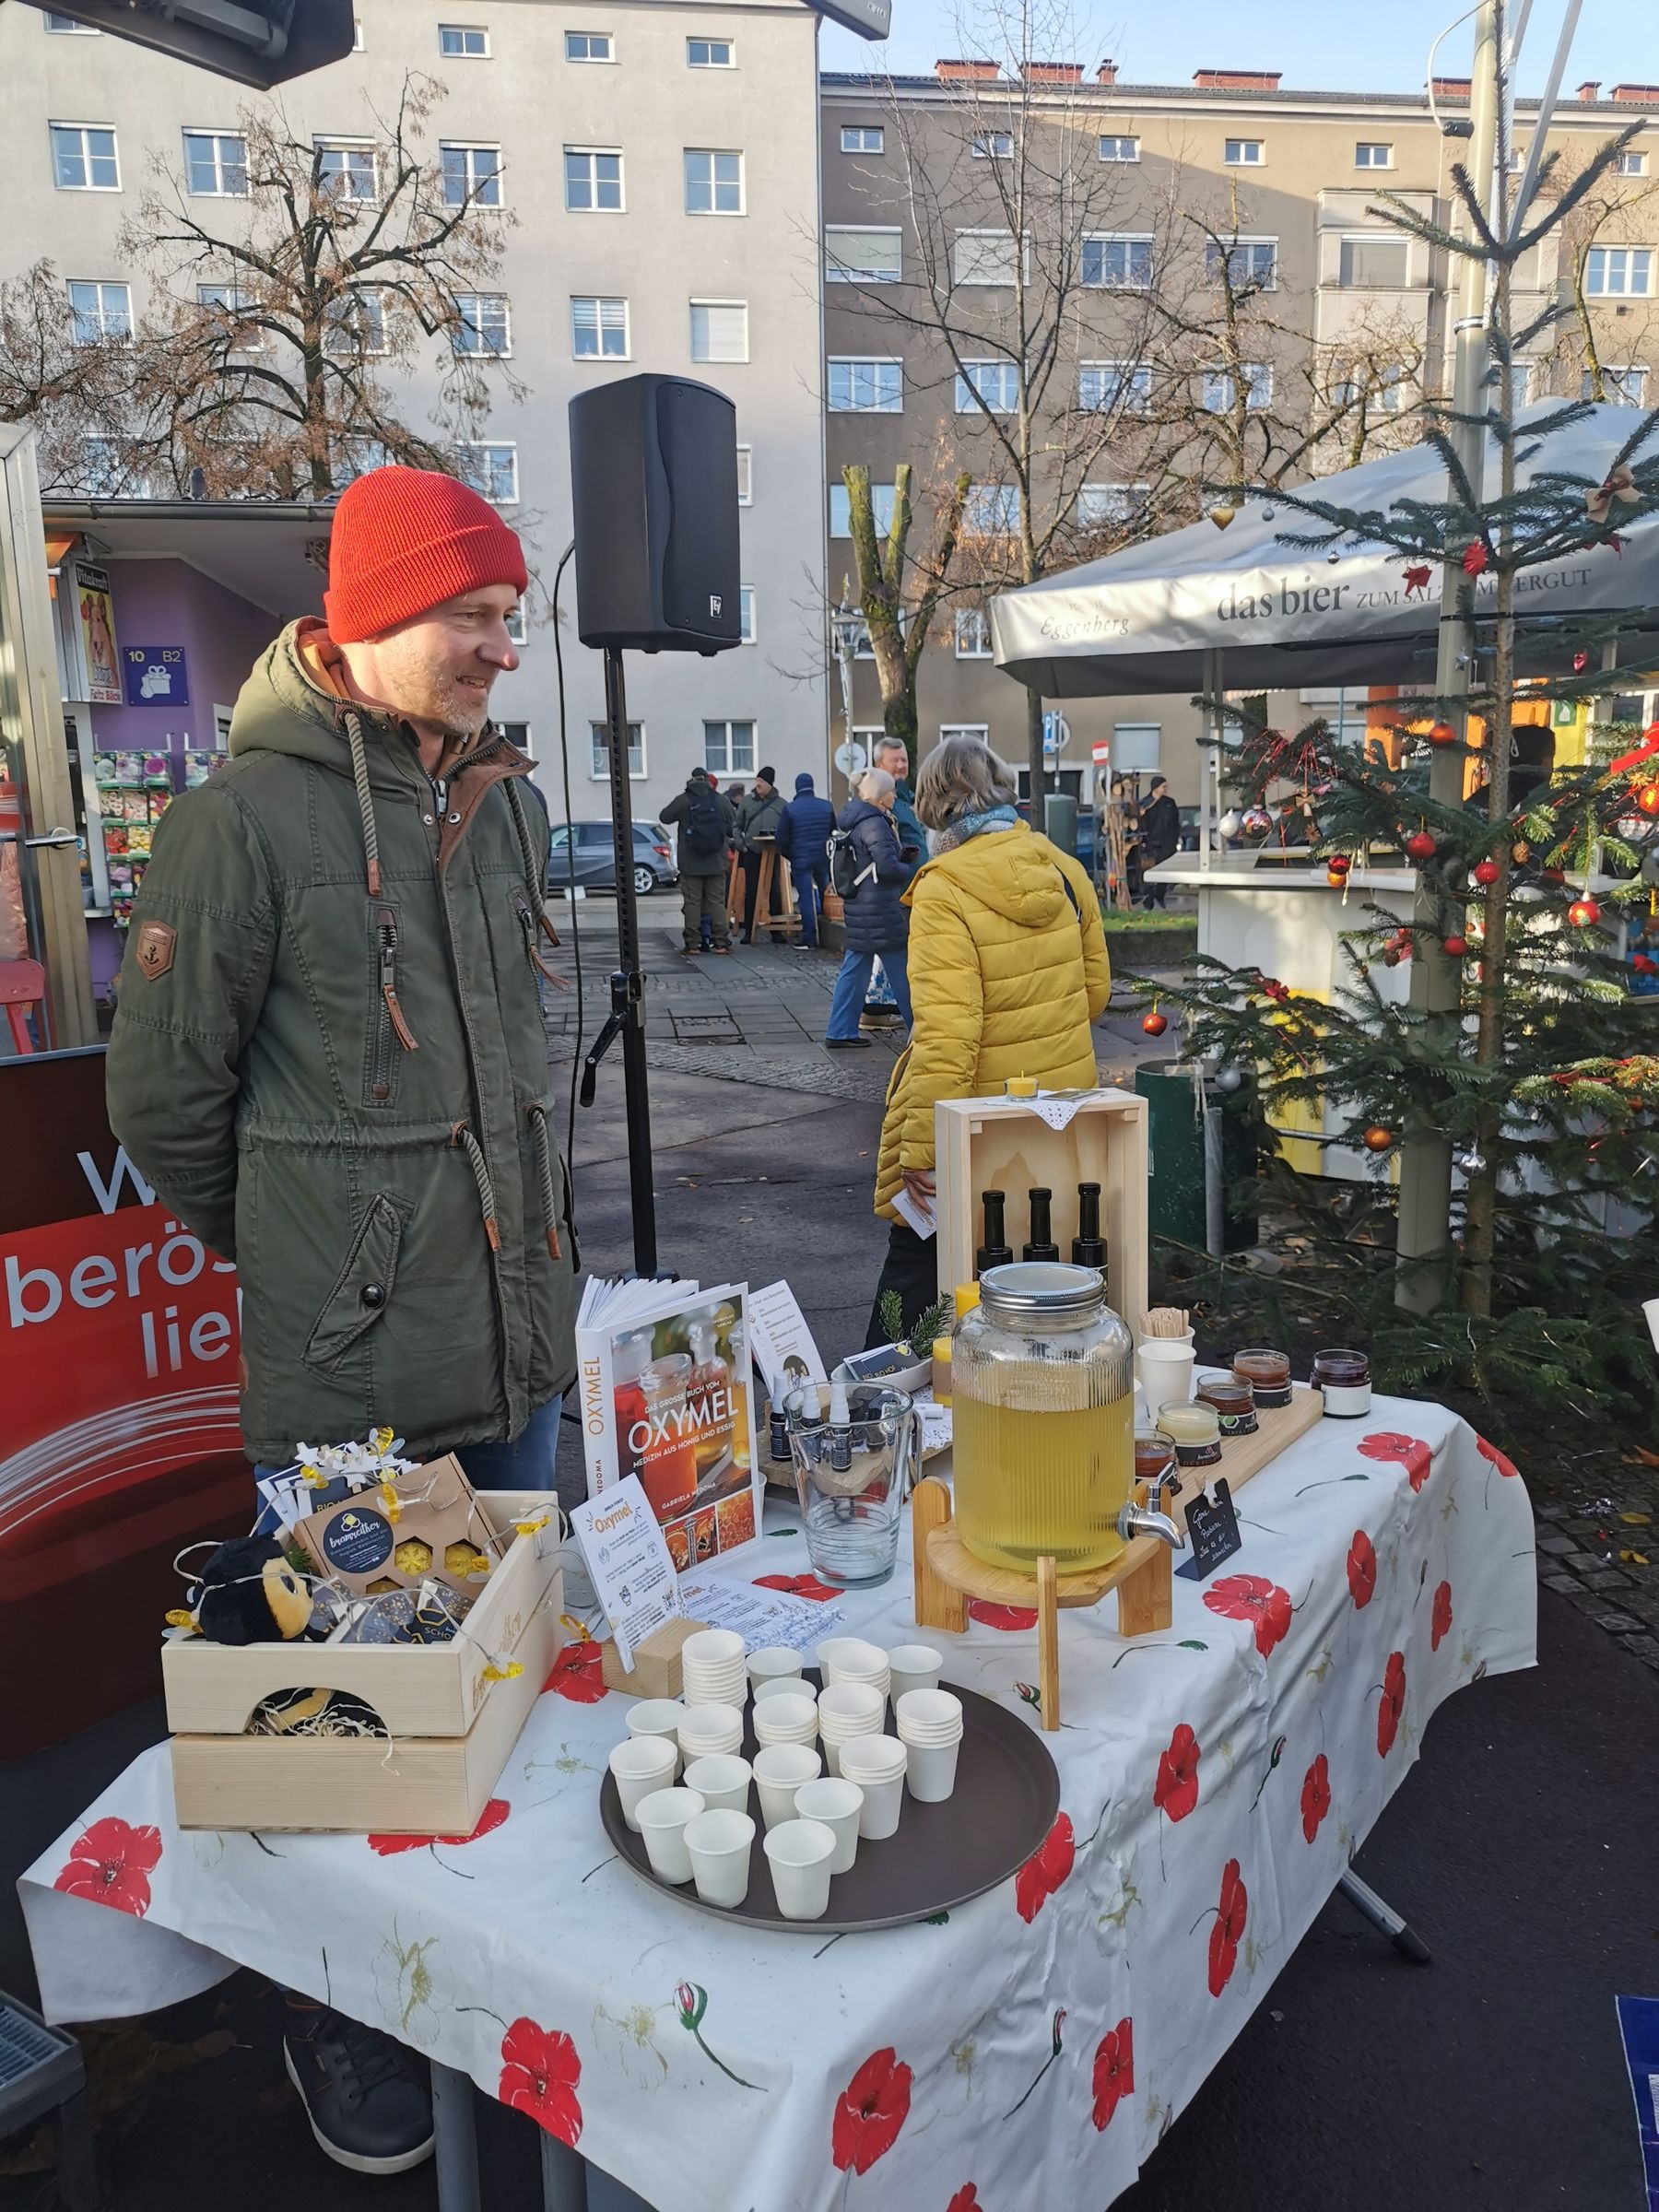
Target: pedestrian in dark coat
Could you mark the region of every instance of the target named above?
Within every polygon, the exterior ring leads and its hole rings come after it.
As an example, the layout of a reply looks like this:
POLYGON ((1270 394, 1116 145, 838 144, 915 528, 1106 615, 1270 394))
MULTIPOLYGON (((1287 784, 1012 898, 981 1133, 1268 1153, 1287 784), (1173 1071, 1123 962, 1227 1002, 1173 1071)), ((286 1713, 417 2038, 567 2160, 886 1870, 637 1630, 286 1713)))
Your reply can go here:
POLYGON ((818 920, 828 886, 828 840, 836 824, 835 811, 828 801, 816 796, 812 774, 803 771, 794 780, 794 796, 779 817, 776 833, 779 852, 788 860, 800 903, 803 928, 800 949, 816 950, 818 941, 818 920))
MULTIPOLYGON (((1140 813, 1140 845, 1142 874, 1172 856, 1181 847, 1180 808, 1170 794, 1166 780, 1160 776, 1153 778, 1147 805, 1140 813)), ((1168 888, 1163 882, 1144 881, 1143 905, 1148 910, 1164 905, 1168 888)))
POLYGON ((919 865, 903 858, 892 813, 897 786, 886 771, 870 770, 858 781, 857 794, 843 810, 836 827, 851 841, 855 881, 844 905, 845 951, 834 991, 826 1038, 832 1049, 868 1043, 859 1036, 859 1022, 876 957, 879 957, 907 1028, 912 1020, 906 959, 910 917, 901 899, 919 865))
MULTIPOLYGON (((784 801, 775 786, 775 771, 769 766, 762 766, 750 791, 737 803, 735 822, 738 856, 744 885, 743 908, 743 942, 753 943, 755 910, 762 859, 769 847, 776 853, 777 826, 784 811, 784 801)), ((775 868, 770 903, 771 919, 784 919, 781 871, 775 868)))

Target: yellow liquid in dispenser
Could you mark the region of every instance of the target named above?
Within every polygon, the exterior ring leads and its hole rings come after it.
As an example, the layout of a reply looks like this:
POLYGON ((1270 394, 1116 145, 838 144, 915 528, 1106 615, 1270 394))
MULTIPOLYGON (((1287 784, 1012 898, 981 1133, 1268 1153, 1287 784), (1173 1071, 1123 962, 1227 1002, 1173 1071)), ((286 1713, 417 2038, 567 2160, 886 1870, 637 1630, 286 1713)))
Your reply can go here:
POLYGON ((1026 1574, 1034 1574, 1039 1555, 1053 1555, 1060 1572, 1079 1572, 1109 1563, 1124 1547, 1114 1523, 1131 1488, 1134 1462, 1132 1391, 1100 1406, 1053 1410, 984 1402, 967 1395, 959 1371, 954 1382, 952 1461, 955 1522, 961 1539, 978 1559, 1026 1574))

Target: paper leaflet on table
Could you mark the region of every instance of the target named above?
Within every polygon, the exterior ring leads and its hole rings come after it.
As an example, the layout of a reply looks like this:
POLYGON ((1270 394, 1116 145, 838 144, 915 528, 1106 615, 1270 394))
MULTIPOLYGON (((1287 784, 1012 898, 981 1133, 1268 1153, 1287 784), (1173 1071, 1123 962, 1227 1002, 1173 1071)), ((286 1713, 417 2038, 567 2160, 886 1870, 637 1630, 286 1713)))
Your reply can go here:
POLYGON ((750 1294, 747 1310, 752 1355, 765 1382, 769 1397, 774 1405, 780 1403, 786 1393, 803 1380, 827 1382, 828 1372, 822 1355, 789 1284, 781 1280, 750 1294))
POLYGON ((936 1233, 937 1222, 932 1207, 924 1204, 901 1181, 891 1200, 895 1210, 918 1237, 927 1241, 936 1233))
POLYGON ((829 1601, 815 1601, 712 1576, 681 1581, 680 1594, 685 1614, 711 1627, 729 1629, 743 1636, 749 1652, 774 1644, 794 1649, 809 1659, 816 1644, 838 1629, 845 1618, 842 1607, 829 1601))
POLYGON ((598 1498, 592 1498, 571 1509, 570 1524, 625 1670, 632 1672, 632 1650, 669 1619, 684 1614, 681 1594, 663 1534, 637 1477, 629 1476, 598 1498))
POLYGON ((664 1534, 673 1569, 679 1573, 752 1543, 758 1537, 764 1487, 755 1451, 747 1285, 589 1279, 577 1319, 578 1399, 590 1499, 606 1495, 628 1475, 635 1476, 664 1534))

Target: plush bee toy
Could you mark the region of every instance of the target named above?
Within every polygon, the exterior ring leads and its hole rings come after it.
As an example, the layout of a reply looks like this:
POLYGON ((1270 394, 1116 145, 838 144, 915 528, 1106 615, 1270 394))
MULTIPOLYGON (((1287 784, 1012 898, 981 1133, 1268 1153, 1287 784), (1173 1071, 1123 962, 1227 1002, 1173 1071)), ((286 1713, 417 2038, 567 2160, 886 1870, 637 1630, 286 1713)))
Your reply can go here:
POLYGON ((279 1541, 271 1535, 256 1535, 223 1542, 211 1555, 189 1594, 185 1618, 205 1640, 237 1646, 276 1640, 292 1641, 304 1633, 312 1618, 314 1602, 304 1582, 288 1562, 279 1541))

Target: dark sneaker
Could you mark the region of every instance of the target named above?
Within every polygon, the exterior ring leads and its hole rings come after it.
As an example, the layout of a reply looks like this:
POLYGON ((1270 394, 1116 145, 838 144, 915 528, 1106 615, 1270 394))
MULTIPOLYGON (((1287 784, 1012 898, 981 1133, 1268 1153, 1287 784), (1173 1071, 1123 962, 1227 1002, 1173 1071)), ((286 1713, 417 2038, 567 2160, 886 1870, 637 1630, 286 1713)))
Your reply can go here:
POLYGON ((852 1049, 873 1049, 869 1039, 861 1036, 851 1038, 826 1038, 825 1042, 827 1049, 838 1050, 852 1049))
POLYGON ((302 2014, 283 2038, 287 2072, 304 2104, 313 2135, 322 2149, 340 2166, 366 2174, 383 2175, 409 2171, 432 2156, 434 2138, 429 2083, 425 2071, 397 2041, 320 2006, 313 2015, 302 2014))

